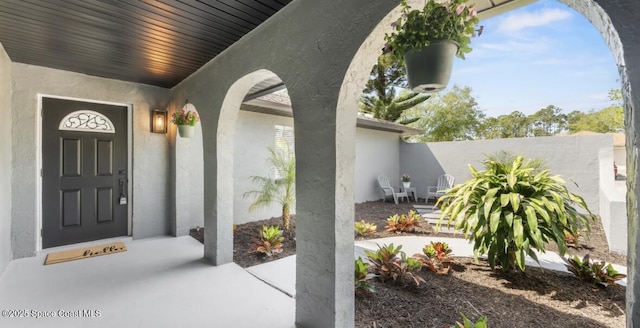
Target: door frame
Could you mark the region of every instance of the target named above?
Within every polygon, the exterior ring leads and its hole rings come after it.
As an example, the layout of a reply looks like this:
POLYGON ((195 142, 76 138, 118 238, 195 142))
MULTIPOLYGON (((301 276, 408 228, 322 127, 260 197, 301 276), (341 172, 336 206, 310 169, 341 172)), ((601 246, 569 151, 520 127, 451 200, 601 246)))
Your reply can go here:
POLYGON ((36 175, 37 179, 36 188, 36 237, 36 251, 42 250, 42 202, 43 198, 42 191, 42 165, 43 161, 42 154, 42 98, 51 98, 92 103, 119 106, 127 107, 127 144, 128 148, 127 155, 127 178, 129 182, 127 186, 128 199, 129 203, 127 217, 128 225, 127 236, 132 236, 132 212, 134 200, 133 187, 133 144, 132 140, 133 122, 133 108, 132 104, 97 100, 63 96, 37 93, 37 105, 36 150, 37 154, 36 167, 36 175))

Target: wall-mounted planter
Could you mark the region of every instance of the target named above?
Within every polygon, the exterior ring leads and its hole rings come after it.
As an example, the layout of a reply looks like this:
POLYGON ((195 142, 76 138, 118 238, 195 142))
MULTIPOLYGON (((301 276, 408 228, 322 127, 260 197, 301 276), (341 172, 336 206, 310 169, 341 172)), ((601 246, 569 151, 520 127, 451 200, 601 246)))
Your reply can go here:
POLYGON ((178 125, 178 132, 181 138, 189 138, 193 135, 195 130, 195 126, 185 125, 178 125))
POLYGON ((430 45, 418 50, 412 50, 404 54, 404 59, 407 71, 408 80, 408 84, 412 91, 420 93, 440 91, 446 87, 450 79, 454 59, 459 47, 456 42, 449 40, 438 40, 436 41, 431 41, 430 45))

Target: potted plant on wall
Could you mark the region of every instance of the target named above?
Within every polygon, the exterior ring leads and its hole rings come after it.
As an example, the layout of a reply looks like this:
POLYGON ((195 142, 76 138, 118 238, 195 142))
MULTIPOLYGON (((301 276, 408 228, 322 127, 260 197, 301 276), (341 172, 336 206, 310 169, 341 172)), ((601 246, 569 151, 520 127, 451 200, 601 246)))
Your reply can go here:
POLYGON ((422 10, 412 9, 405 0, 401 0, 402 16, 392 24, 395 32, 385 35, 386 44, 384 51, 393 53, 397 59, 406 66, 409 86, 415 92, 432 92, 444 89, 449 81, 453 64, 454 56, 464 59, 464 55, 472 50, 469 46, 471 37, 482 32, 482 27, 476 31, 475 27, 479 20, 474 4, 468 4, 468 0, 447 0, 443 2, 429 0, 422 10))
POLYGON ((181 137, 185 138, 189 138, 193 135, 195 128, 196 123, 199 121, 199 117, 196 111, 189 108, 189 104, 191 108, 193 105, 187 103, 181 110, 177 111, 172 114, 172 122, 178 126, 178 132, 181 137))

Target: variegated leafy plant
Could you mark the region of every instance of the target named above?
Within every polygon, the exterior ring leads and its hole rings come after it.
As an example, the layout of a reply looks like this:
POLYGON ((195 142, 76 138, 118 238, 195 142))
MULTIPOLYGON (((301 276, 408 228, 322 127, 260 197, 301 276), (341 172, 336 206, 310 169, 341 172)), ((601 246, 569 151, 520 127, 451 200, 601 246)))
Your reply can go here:
POLYGON ((499 263, 503 271, 513 271, 516 267, 524 271, 526 254, 538 261, 535 250, 545 251, 547 243, 556 242, 561 257, 567 250, 565 231, 575 236, 583 228, 589 231, 589 222, 593 217, 582 197, 568 191, 562 178, 551 174, 549 170, 540 168, 539 161, 525 161, 523 156, 512 157, 505 160, 495 156, 486 158, 484 171, 478 171, 470 165, 473 178, 460 185, 455 186, 439 199, 437 206, 441 207, 442 213, 439 224, 446 220, 457 229, 463 231, 467 239, 474 242, 474 258, 486 253, 492 269, 499 263))

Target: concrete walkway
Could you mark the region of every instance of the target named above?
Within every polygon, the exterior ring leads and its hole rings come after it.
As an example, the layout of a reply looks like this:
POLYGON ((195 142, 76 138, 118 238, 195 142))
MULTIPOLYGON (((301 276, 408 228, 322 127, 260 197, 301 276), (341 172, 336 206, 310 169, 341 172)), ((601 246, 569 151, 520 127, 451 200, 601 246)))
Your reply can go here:
MULTIPOLYGON (((44 266, 45 253, 32 258, 22 259, 11 262, 6 271, 0 278, 0 309, 4 312, 0 318, 0 327, 222 327, 294 327, 295 300, 260 281, 237 265, 232 263, 216 267, 203 260, 203 245, 189 236, 145 239, 125 242, 129 251, 93 258, 44 266), (27 311, 29 318, 8 318, 6 310, 27 311), (49 318, 32 318, 32 314, 55 315, 49 318)), ((286 269, 286 272, 295 272, 295 263, 286 269)))

